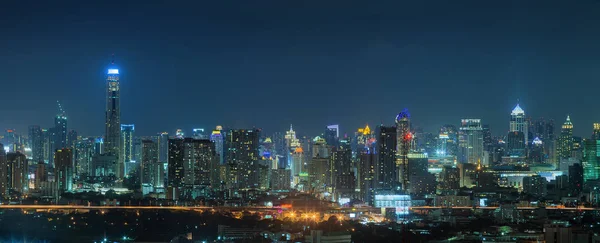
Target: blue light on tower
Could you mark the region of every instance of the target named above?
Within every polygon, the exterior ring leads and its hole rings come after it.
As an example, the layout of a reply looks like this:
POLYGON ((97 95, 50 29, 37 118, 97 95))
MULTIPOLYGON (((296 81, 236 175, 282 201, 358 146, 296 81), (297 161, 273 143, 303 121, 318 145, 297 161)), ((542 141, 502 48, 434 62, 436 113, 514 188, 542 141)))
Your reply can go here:
POLYGON ((106 74, 119 74, 119 70, 117 69, 108 69, 108 73, 106 74))

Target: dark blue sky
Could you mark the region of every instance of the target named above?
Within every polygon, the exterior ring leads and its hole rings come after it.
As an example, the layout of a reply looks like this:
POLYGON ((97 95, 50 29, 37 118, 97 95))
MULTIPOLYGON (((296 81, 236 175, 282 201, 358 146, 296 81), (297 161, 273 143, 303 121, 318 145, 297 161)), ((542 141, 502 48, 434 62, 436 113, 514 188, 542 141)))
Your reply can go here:
POLYGON ((459 124, 459 118, 482 118, 497 135, 508 130, 508 115, 519 97, 527 115, 557 119, 557 126, 571 113, 576 135, 589 136, 593 121, 600 121, 597 93, 600 87, 600 1, 357 1, 199 1, 154 3, 150 1, 16 1, 3 1, 0 11, 0 80, 2 84, 0 128, 15 128, 26 134, 27 124, 50 126, 57 111, 56 100, 61 101, 69 117, 70 127, 85 135, 101 135, 104 131, 104 73, 113 52, 121 70, 122 100, 122 123, 135 123, 138 134, 149 135, 161 131, 173 132, 176 128, 213 127, 218 124, 234 127, 261 127, 268 133, 289 128, 291 122, 300 133, 316 136, 327 124, 339 123, 343 132, 350 132, 365 124, 392 123, 395 115, 405 107, 412 112, 413 124, 434 132, 444 123, 459 124))

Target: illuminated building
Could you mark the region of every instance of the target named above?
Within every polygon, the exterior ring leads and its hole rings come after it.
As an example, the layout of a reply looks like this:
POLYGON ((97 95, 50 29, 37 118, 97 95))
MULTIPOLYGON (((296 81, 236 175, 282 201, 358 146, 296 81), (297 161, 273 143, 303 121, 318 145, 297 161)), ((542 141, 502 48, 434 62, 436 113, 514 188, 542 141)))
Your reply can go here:
POLYGON ((178 138, 184 138, 185 135, 182 129, 177 129, 175 133, 175 137, 178 138))
POLYGON ((94 141, 93 137, 88 139, 83 139, 76 141, 74 148, 75 174, 79 175, 92 175, 92 160, 94 153, 94 141))
POLYGON ((335 191, 339 196, 344 195, 348 195, 354 192, 356 186, 352 163, 352 152, 350 147, 350 143, 348 139, 339 140, 338 146, 334 147, 330 158, 331 160, 331 166, 332 180, 331 184, 335 186, 335 191))
POLYGON ((535 137, 532 142, 531 149, 529 153, 529 160, 535 163, 540 163, 545 161, 545 157, 544 148, 542 140, 538 137, 535 137))
POLYGON ((573 149, 573 125, 570 119, 570 115, 569 117, 568 115, 566 120, 562 126, 561 133, 558 139, 556 146, 557 153, 558 159, 564 159, 568 158, 572 156, 571 153, 573 149))
POLYGON ((205 132, 205 129, 203 128, 194 128, 192 131, 192 138, 197 139, 209 139, 209 138, 205 132))
POLYGON ((439 188, 443 191, 458 190, 460 187, 461 182, 460 177, 460 169, 455 167, 449 166, 444 166, 439 176, 439 188))
POLYGON ((6 153, 4 149, 4 145, 0 143, 0 195, 2 198, 7 196, 7 191, 8 187, 7 183, 8 183, 7 179, 8 175, 8 167, 7 162, 6 153))
POLYGON ((130 171, 126 170, 126 165, 132 162, 133 154, 133 140, 135 129, 134 124, 121 124, 121 140, 120 144, 121 144, 119 160, 119 167, 118 165, 119 170, 123 170, 123 172, 117 172, 119 173, 123 173, 124 176, 127 177, 130 171))
POLYGON ((411 144, 413 137, 413 135, 410 130, 410 115, 407 109, 405 109, 397 115, 395 120, 396 124, 396 135, 397 139, 396 154, 396 164, 398 167, 398 180, 402 186, 402 190, 409 194, 410 184, 410 175, 408 171, 408 160, 407 156, 411 149, 411 144))
POLYGON ((168 170, 167 177, 168 181, 167 185, 171 188, 179 188, 183 187, 184 169, 184 140, 180 138, 175 138, 173 139, 169 139, 168 146, 169 144, 168 155, 169 156, 168 163, 168 170))
POLYGON ((523 132, 517 131, 513 131, 508 133, 507 138, 507 149, 510 156, 519 157, 525 156, 525 151, 526 145, 524 141, 526 140, 525 135, 523 132))
POLYGON ((76 143, 78 139, 78 135, 77 131, 73 130, 69 130, 67 134, 67 146, 72 149, 73 147, 74 149, 75 143, 76 143))
POLYGON ((483 158, 483 131, 480 119, 462 119, 461 122, 459 143, 460 151, 459 162, 464 163, 473 164, 477 164, 477 161, 483 158))
POLYGON ((339 132, 339 125, 328 125, 326 129, 324 134, 324 138, 329 146, 337 146, 340 137, 339 132))
POLYGON ((297 186, 300 182, 300 180, 299 175, 303 172, 305 172, 304 159, 304 152, 301 146, 299 146, 295 148, 295 149, 292 153, 290 159, 291 157, 291 164, 290 169, 293 177, 292 179, 293 181, 292 186, 297 186))
POLYGON ((43 162, 44 160, 44 145, 42 129, 38 126, 37 125, 33 125, 28 127, 29 146, 31 147, 32 153, 32 160, 36 162, 43 162))
POLYGON ((354 154, 352 155, 357 156, 363 151, 368 150, 373 150, 374 148, 372 147, 375 142, 375 138, 374 133, 367 124, 364 128, 359 128, 357 132, 355 132, 355 138, 352 142, 352 146, 353 146, 352 150, 354 154))
POLYGON ((529 126, 525 118, 525 113, 518 103, 512 111, 509 126, 509 132, 520 132, 524 134, 524 144, 528 144, 529 139, 528 138, 528 128, 529 126))
POLYGON ((411 180, 409 192, 410 190, 411 194, 420 197, 424 196, 428 194, 435 194, 436 186, 436 179, 434 175, 428 172, 428 158, 427 154, 421 153, 409 153, 407 156, 408 160, 410 180, 411 180))
POLYGON ((219 174, 212 172, 217 170, 218 164, 218 159, 216 156, 214 143, 209 140, 203 139, 201 140, 189 138, 185 138, 184 143, 183 168, 184 172, 183 181, 184 185, 189 186, 210 186, 214 176, 219 174))
POLYGON ((547 192, 547 179, 538 175, 533 175, 535 176, 524 177, 523 180, 523 193, 531 195, 540 198, 546 196, 547 192))
POLYGON ((121 130, 120 115, 120 90, 119 69, 114 67, 114 59, 111 64, 111 68, 108 69, 106 83, 106 121, 105 126, 104 153, 115 156, 116 158, 115 176, 119 179, 124 179, 124 170, 123 165, 119 159, 120 153, 121 130))
POLYGON ((141 171, 141 183, 142 185, 146 184, 150 185, 154 188, 159 187, 164 187, 164 168, 163 163, 158 161, 158 145, 156 142, 149 140, 142 140, 142 156, 140 165, 141 171))
POLYGON ((600 140, 600 123, 593 123, 593 130, 592 139, 595 140, 600 140))
POLYGON ((21 193, 25 193, 28 188, 28 165, 27 160, 25 155, 18 151, 16 152, 10 152, 6 154, 7 166, 7 190, 21 193))
POLYGON ((454 125, 445 125, 441 127, 438 141, 439 143, 439 151, 435 151, 437 155, 448 156, 458 156, 458 131, 454 125))
POLYGON ((293 129, 292 125, 290 125, 290 130, 286 132, 285 138, 287 150, 286 153, 290 151, 293 151, 296 147, 300 146, 299 139, 297 139, 295 131, 293 129))
POLYGON ((359 179, 360 198, 367 204, 372 206, 374 202, 374 198, 376 189, 377 188, 376 179, 377 154, 373 151, 367 151, 369 150, 361 152, 358 156, 359 162, 359 179))
POLYGON ((68 147, 67 138, 67 117, 63 114, 58 114, 55 118, 55 125, 53 129, 52 128, 53 144, 53 152, 59 149, 66 148, 68 147))
POLYGON ((213 129, 210 139, 215 145, 215 149, 217 154, 219 157, 219 164, 223 165, 224 161, 224 140, 222 132, 222 127, 218 125, 214 131, 213 129))
POLYGON ((378 158, 375 175, 377 188, 380 189, 386 189, 390 190, 396 186, 398 181, 398 170, 396 165, 397 131, 396 127, 392 126, 377 126, 377 148, 378 158))
POLYGON ((591 180, 595 180, 600 179, 600 165, 598 157, 598 144, 599 140, 586 139, 584 142, 583 155, 583 159, 582 163, 584 172, 584 182, 591 180))
POLYGON ((94 154, 97 155, 104 154, 104 139, 101 137, 94 139, 94 154))
POLYGON ((72 150, 67 148, 65 149, 57 150, 55 154, 55 159, 54 157, 55 165, 54 171, 55 175, 55 179, 58 192, 72 191, 73 187, 73 177, 72 150))
POLYGON ((44 163, 48 164, 49 163, 53 160, 53 152, 52 150, 53 142, 51 129, 42 129, 43 152, 43 159, 44 163))
POLYGON ((235 168, 237 176, 237 180, 235 184, 236 189, 257 187, 258 181, 256 167, 259 156, 258 150, 259 144, 260 130, 256 129, 237 129, 235 130, 229 130, 226 141, 227 153, 226 157, 227 163, 230 167, 235 168))
POLYGON ((396 208, 396 215, 405 215, 409 214, 409 209, 411 205, 411 197, 408 195, 389 194, 387 195, 375 195, 374 203, 374 207, 381 208, 396 208))
POLYGON ((159 162, 166 163, 168 162, 169 154, 169 136, 167 132, 163 132, 159 134, 158 135, 158 140, 159 158, 159 162))
POLYGON ((107 154, 97 154, 92 157, 92 167, 91 165, 92 176, 103 177, 115 176, 115 170, 117 161, 117 157, 115 155, 107 154))

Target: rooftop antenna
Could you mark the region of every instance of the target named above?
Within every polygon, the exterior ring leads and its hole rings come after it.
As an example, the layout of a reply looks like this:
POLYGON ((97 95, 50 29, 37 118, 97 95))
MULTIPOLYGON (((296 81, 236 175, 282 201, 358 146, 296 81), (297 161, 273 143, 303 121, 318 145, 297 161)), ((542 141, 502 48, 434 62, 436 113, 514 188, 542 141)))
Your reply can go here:
POLYGON ((115 56, 113 52, 112 57, 111 65, 112 64, 114 64, 114 56, 115 56))

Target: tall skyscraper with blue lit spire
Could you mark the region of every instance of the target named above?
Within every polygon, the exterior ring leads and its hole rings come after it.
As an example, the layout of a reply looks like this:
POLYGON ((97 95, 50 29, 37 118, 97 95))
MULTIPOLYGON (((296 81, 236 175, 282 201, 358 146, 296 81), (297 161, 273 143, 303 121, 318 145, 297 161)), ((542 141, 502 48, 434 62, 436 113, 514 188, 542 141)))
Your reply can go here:
POLYGON ((510 126, 509 132, 519 132, 523 133, 524 139, 525 144, 528 145, 529 140, 528 139, 528 130, 529 124, 527 124, 527 122, 525 118, 525 113, 523 109, 517 104, 514 108, 511 113, 510 126))
MULTIPOLYGON (((106 154, 111 154, 117 157, 117 161, 120 161, 118 157, 120 154, 120 141, 121 137, 120 134, 121 130, 120 123, 120 92, 119 69, 114 65, 114 58, 110 67, 107 71, 106 86, 106 114, 105 131, 104 150, 106 154)), ((118 168, 115 168, 117 178, 121 180, 124 176, 124 168, 121 163, 116 163, 118 168)))

